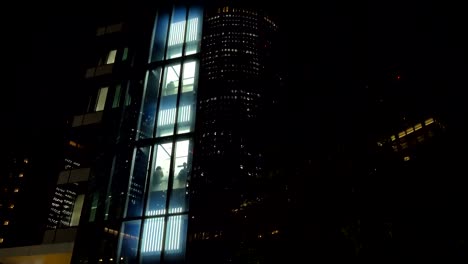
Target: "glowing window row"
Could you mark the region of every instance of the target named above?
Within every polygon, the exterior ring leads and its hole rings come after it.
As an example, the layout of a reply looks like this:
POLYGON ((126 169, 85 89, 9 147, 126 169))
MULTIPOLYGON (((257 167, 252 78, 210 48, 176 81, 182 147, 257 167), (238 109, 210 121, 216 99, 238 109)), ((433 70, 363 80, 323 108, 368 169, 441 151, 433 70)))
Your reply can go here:
MULTIPOLYGON (((412 133, 421 129, 422 128, 422 124, 420 123, 417 124, 413 126, 415 127, 410 127, 400 132, 396 135, 393 135, 389 138, 391 138, 391 141, 395 141, 397 137, 400 138, 402 138, 412 133)), ((424 121, 424 125, 427 126, 428 126, 434 123, 434 119, 433 118, 429 118, 424 121)))

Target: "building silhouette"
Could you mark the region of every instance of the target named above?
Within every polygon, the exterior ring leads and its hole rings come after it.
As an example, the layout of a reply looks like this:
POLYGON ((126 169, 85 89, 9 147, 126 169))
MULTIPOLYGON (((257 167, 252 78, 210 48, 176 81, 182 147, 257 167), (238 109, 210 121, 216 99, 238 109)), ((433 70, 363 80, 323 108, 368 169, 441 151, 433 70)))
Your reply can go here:
POLYGON ((21 240, 21 236, 19 230, 21 227, 21 223, 18 218, 24 216, 21 212, 27 210, 27 205, 23 202, 25 198, 23 194, 27 191, 26 186, 28 177, 33 177, 31 174, 31 168, 30 157, 24 152, 10 152, 3 162, 0 180, 1 195, 0 198, 0 221, 1 225, 0 234, 0 247, 9 247, 17 245, 21 240))

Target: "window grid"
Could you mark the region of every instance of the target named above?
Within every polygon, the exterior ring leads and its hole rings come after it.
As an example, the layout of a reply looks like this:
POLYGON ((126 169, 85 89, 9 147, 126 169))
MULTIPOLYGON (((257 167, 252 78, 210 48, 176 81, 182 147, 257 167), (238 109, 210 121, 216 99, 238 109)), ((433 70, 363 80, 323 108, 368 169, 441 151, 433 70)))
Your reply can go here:
MULTIPOLYGON (((138 220, 140 225, 139 234, 138 250, 135 257, 140 261, 149 254, 159 254, 160 260, 163 264, 165 254, 180 254, 183 259, 185 252, 186 234, 188 215, 188 209, 183 207, 171 207, 171 202, 176 174, 177 145, 184 140, 189 140, 188 150, 193 142, 193 129, 178 131, 179 126, 192 122, 194 123, 196 98, 188 104, 183 104, 182 99, 188 100, 193 99, 183 97, 183 93, 194 93, 197 84, 199 60, 195 59, 200 50, 186 54, 187 43, 199 41, 200 35, 199 29, 203 11, 199 17, 189 18, 192 8, 185 8, 185 20, 169 24, 165 41, 164 54, 164 59, 156 63, 148 63, 148 73, 153 69, 155 64, 161 68, 159 82, 153 88, 157 90, 157 102, 152 130, 152 134, 149 139, 137 138, 135 146, 141 147, 139 141, 146 146, 150 145, 149 164, 146 174, 143 203, 143 211, 141 216, 124 218, 122 224, 122 228, 130 221, 138 220), (159 144, 164 144, 164 142, 171 142, 169 176, 166 192, 165 208, 154 210, 148 208, 149 198, 150 179, 156 166, 156 154, 155 147, 159 144), (164 95, 164 84, 170 65, 179 65, 178 81, 176 85, 177 93, 164 95), (174 108, 161 109, 161 99, 165 96, 176 96, 174 108), (170 59, 167 48, 172 45, 182 45, 182 56, 170 59), (158 129, 165 125, 173 125, 171 135, 163 136, 158 136, 158 129), (190 69, 194 67, 188 64, 192 62, 196 62, 194 72, 185 73, 184 68, 190 69)), ((138 129, 140 129, 145 94, 144 90, 142 101, 142 106, 138 123, 138 129)), ((118 258, 124 257, 121 256, 123 241, 119 242, 118 258)), ((148 76, 145 82, 145 91, 150 86, 148 76)), ((174 11, 169 16, 169 21, 173 21, 174 11)), ((184 195, 188 193, 185 188, 189 185, 183 187, 184 195)), ((191 162, 187 155, 187 162, 191 162)), ((179 167, 180 159, 177 163, 179 167)), ((177 10, 174 6, 173 11, 177 10)))

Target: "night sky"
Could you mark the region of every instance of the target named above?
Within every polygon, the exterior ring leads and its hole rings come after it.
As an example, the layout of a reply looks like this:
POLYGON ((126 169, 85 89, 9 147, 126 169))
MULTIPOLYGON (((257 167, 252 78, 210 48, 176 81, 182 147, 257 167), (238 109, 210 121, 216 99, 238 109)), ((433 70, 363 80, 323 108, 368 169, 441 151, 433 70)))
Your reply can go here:
MULTIPOLYGON (((284 119, 293 114, 297 123, 314 118, 321 121, 320 125, 337 125, 324 119, 331 117, 345 120, 350 110, 366 113, 367 92, 364 87, 375 89, 375 93, 386 93, 385 83, 393 82, 398 74, 406 84, 401 94, 413 103, 405 108, 416 112, 418 108, 442 113, 453 126, 460 129, 466 128, 467 116, 465 91, 467 84, 468 44, 466 34, 468 30, 467 17, 461 4, 449 3, 445 1, 396 1, 317 1, 307 2, 297 1, 297 6, 281 4, 278 8, 281 25, 288 30, 283 33, 285 56, 281 58, 284 75, 291 84, 282 102, 287 108, 284 119)), ((73 91, 79 89, 76 81, 82 76, 84 67, 80 61, 93 35, 92 21, 104 8, 109 1, 103 1, 96 10, 92 1, 67 2, 59 4, 34 4, 25 10, 22 4, 16 4, 3 10, 11 15, 1 19, 5 29, 2 39, 5 43, 3 64, 6 69, 6 84, 2 85, 2 155, 10 149, 23 148, 32 153, 32 158, 38 166, 32 182, 36 188, 33 195, 46 196, 45 188, 54 188, 47 184, 55 181, 63 157, 62 148, 64 131, 63 125, 70 112, 69 105, 73 104, 73 91)), ((310 138, 310 130, 302 129, 298 131, 300 138, 310 138)), ((311 140, 300 142, 301 147, 309 147, 315 143, 311 140)), ((333 128, 324 128, 325 133, 333 128)), ((336 140, 332 135, 327 140, 336 140)))
POLYGON ((79 61, 83 56, 93 32, 90 26, 95 11, 86 11, 86 0, 79 3, 75 1, 63 5, 54 3, 28 4, 27 10, 20 2, 9 6, 9 18, 2 17, 3 24, 8 25, 3 36, 5 56, 3 61, 7 72, 6 76, 7 85, 3 86, 4 94, 1 110, 2 128, 2 157, 13 151, 19 153, 25 152, 29 154, 33 173, 24 177, 27 181, 24 193, 28 195, 18 202, 18 225, 21 226, 17 239, 29 244, 32 237, 37 243, 41 236, 41 232, 47 216, 47 209, 59 171, 63 168, 63 139, 65 134, 64 125, 72 112, 71 106, 76 104, 72 91, 77 91, 77 82, 83 73, 83 64, 79 61), (32 216, 39 221, 31 221, 32 216))
MULTIPOLYGON (((279 15, 283 28, 288 28, 283 38, 286 55, 284 66, 290 79, 304 83, 310 82, 320 87, 307 87, 300 92, 313 94, 354 91, 346 88, 349 83, 367 85, 375 81, 389 80, 400 74, 404 80, 411 80, 414 84, 411 89, 428 93, 430 97, 449 96, 453 93, 460 94, 455 82, 463 78, 466 67, 466 39, 463 34, 466 20, 459 6, 435 1, 388 1, 381 3, 345 3, 337 1, 319 1, 306 8, 281 5, 279 15)), ((35 129, 50 130, 52 140, 62 133, 60 123, 69 111, 67 101, 74 100, 71 91, 77 88, 75 83, 71 83, 67 80, 79 80, 83 66, 79 60, 88 44, 86 37, 90 36, 90 25, 95 15, 104 9, 105 1, 98 7, 90 5, 87 0, 63 5, 39 5, 26 9, 15 5, 11 7, 14 15, 6 20, 11 27, 6 28, 6 51, 7 88, 2 113, 7 133, 18 139, 5 141, 6 145, 16 144, 26 138, 36 137, 35 129)), ((304 103, 292 98, 293 105, 301 109, 304 103)), ((43 134, 33 140, 34 144, 42 142, 43 134)), ((301 96, 303 101, 309 96, 301 96)))

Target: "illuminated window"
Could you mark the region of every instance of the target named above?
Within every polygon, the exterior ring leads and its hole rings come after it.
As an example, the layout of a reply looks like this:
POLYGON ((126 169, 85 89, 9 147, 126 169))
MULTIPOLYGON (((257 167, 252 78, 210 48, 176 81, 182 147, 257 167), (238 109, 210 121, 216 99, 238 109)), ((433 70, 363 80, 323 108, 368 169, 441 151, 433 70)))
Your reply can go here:
POLYGON ((0 238, 0 243, 3 243, 4 241, 4 239, 2 238, 0 238))
POLYGON ((19 188, 15 188, 14 191, 15 193, 19 192, 19 188))
POLYGON ((399 133, 398 136, 399 138, 403 138, 406 134, 405 135, 405 131, 403 131, 399 133))
POLYGON ((433 123, 434 123, 434 119, 432 118, 428 118, 430 119, 425 120, 424 124, 425 122, 425 125, 429 125, 433 123))
POLYGON ((168 41, 166 58, 176 58, 182 56, 182 48, 184 41, 186 25, 186 7, 176 7, 172 15, 172 20, 169 29, 169 36, 168 41))
POLYGON ((415 125, 414 130, 416 131, 422 128, 422 124, 420 123, 419 123, 415 125))
POLYGON ((11 209, 15 208, 14 207, 14 204, 12 204, 8 207, 11 209))
POLYGON ((23 160, 25 164, 28 164, 29 160, 26 158, 23 160))
MULTIPOLYGON (((179 22, 178 22, 171 24, 170 28, 170 32, 168 46, 173 46, 182 44, 184 39, 185 23, 187 21, 181 21, 179 22)), ((194 21, 189 21, 189 25, 191 23, 193 24, 194 21)))
POLYGON ((193 91, 194 89, 195 77, 197 65, 196 61, 192 61, 190 62, 184 63, 183 74, 182 85, 183 83, 182 92, 186 92, 193 91))
MULTIPOLYGON (((141 251, 143 255, 147 255, 151 253, 161 252, 163 245, 164 223, 164 217, 159 217, 146 220, 144 227, 141 251)), ((168 253, 182 252, 185 233, 184 231, 186 223, 186 215, 178 215, 174 216, 169 216, 166 228, 165 251, 168 253)), ((173 208, 170 213, 175 213, 182 212, 182 208, 173 208)), ((159 215, 164 214, 164 210, 160 210, 154 212, 155 215, 159 215)))
POLYGON ((180 68, 180 64, 176 64, 178 65, 174 65, 166 67, 165 78, 163 89, 163 94, 166 95, 170 95, 177 94, 177 91, 179 82, 180 68))
POLYGON ((395 141, 396 139, 395 135, 392 135, 391 138, 392 141, 395 141))
POLYGON ((108 89, 108 87, 103 87, 98 90, 98 93, 96 102, 95 111, 100 111, 104 110, 106 100, 108 89))
POLYGON ((106 64, 113 64, 115 61, 117 50, 111 50, 108 55, 106 60, 106 64))
POLYGON ((84 200, 84 194, 81 194, 76 197, 76 198, 73 205, 73 213, 72 211, 71 217, 70 226, 78 226, 80 218, 84 200))
POLYGON ((19 173, 18 177, 22 178, 23 176, 24 178, 24 174, 23 173, 19 173))
POLYGON ((409 161, 410 159, 410 157, 409 156, 405 156, 404 159, 404 161, 409 161))
POLYGON ((3 223, 3 225, 7 226, 8 224, 9 226, 9 221, 7 220, 6 219, 3 223))
MULTIPOLYGON (((158 126, 173 125, 175 122, 175 117, 176 109, 174 108, 170 109, 161 110, 160 112, 160 116, 158 122, 158 126)), ((190 121, 191 105, 186 105, 188 106, 180 106, 179 111, 179 122, 186 122, 190 121)))
POLYGON ((406 130, 406 134, 410 134, 414 132, 414 130, 411 126, 411 128, 409 128, 406 130))

